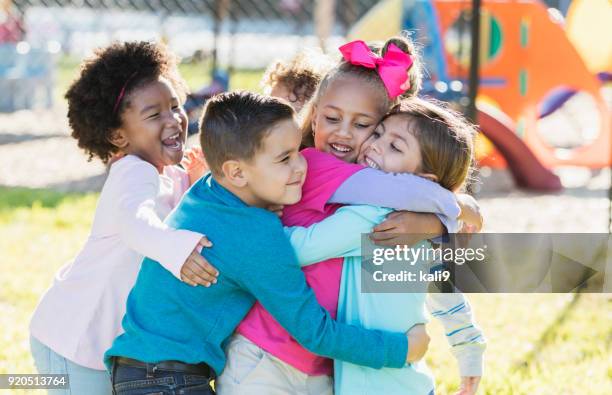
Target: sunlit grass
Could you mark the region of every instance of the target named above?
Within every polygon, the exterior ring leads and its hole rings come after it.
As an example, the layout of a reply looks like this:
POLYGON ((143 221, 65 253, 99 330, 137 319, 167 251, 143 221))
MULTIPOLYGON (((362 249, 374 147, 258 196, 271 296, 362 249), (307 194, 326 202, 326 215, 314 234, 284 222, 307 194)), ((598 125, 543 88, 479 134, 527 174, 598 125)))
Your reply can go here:
POLYGON ((28 327, 31 314, 40 296, 49 285, 56 270, 76 253, 87 237, 95 208, 97 195, 64 194, 42 190, 16 189, 0 188, 0 274, 0 346, 0 373, 34 373, 33 363, 30 357, 28 327))
MULTIPOLYGON (((612 394, 611 382, 612 376, 610 345, 612 339, 611 326, 612 299, 610 295, 567 295, 563 294, 541 295, 469 295, 478 320, 488 339, 485 374, 478 393, 499 395, 532 394, 612 394)), ((86 240, 96 204, 97 194, 68 194, 41 190, 0 188, 0 329, 0 373, 30 373, 35 371, 29 352, 28 327, 30 316, 40 296, 50 284, 57 269, 72 258, 86 240)), ((438 395, 452 393, 457 387, 459 380, 456 364, 449 350, 440 325, 433 319, 429 329, 433 340, 427 358, 429 364, 436 377, 438 395)), ((35 393, 25 391, 13 393, 35 393)))
MULTIPOLYGON (((611 394, 612 367, 610 354, 612 300, 610 295, 592 294, 535 294, 531 295, 515 294, 494 295, 481 294, 468 296, 477 315, 477 320, 485 333, 488 341, 485 371, 479 394, 542 394, 611 394)), ((427 356, 428 362, 436 377, 437 393, 446 394, 457 388, 459 381, 456 364, 446 344, 441 326, 434 320, 429 327, 433 341, 427 356)))

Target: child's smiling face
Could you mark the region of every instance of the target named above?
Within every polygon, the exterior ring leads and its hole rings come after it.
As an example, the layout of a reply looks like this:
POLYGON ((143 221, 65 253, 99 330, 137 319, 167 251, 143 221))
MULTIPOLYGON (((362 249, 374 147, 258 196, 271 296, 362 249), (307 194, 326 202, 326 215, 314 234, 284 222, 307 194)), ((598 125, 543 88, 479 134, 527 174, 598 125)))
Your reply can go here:
POLYGON ((302 198, 302 186, 304 182, 307 168, 306 161, 299 151, 301 140, 301 133, 297 124, 293 117, 279 122, 272 126, 268 134, 263 140, 259 149, 253 158, 247 161, 241 161, 248 190, 248 203, 260 207, 267 207, 271 205, 288 205, 296 203, 302 198))
POLYGON ((410 120, 409 116, 403 115, 393 115, 388 117, 378 125, 372 135, 366 140, 361 149, 358 160, 359 164, 387 172, 404 173, 416 173, 420 171, 422 160, 419 141, 410 130, 410 120))
POLYGON ((322 94, 316 105, 312 120, 312 129, 314 133, 314 144, 317 149, 331 154, 346 162, 356 162, 361 146, 370 135, 384 114, 385 109, 380 105, 384 98, 380 98, 370 85, 353 76, 342 76, 331 81, 329 85, 322 94))
POLYGON ((187 116, 173 87, 167 79, 160 77, 158 79, 134 90, 126 99, 130 102, 122 114, 122 125, 116 132, 113 141, 124 153, 136 155, 156 167, 160 173, 163 167, 179 163, 183 156, 186 138, 187 124, 187 116))

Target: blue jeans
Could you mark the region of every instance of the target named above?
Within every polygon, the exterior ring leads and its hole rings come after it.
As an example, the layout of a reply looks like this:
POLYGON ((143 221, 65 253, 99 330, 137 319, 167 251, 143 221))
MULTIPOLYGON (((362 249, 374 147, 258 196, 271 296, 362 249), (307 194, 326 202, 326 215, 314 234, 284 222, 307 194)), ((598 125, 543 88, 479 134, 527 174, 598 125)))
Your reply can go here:
MULTIPOLYGON (((193 395, 214 395, 215 393, 210 385, 211 378, 205 376, 189 374, 184 372, 164 370, 160 369, 149 369, 142 367, 127 366, 113 363, 112 381, 114 394, 119 395, 193 395)), ((151 367, 155 364, 149 364, 151 367)))
POLYGON ((48 394, 69 395, 78 395, 82 394, 95 395, 110 395, 112 391, 110 376, 106 370, 96 370, 79 365, 69 360, 58 354, 32 336, 30 336, 30 341, 31 351, 37 371, 41 374, 67 374, 69 377, 69 388, 48 390, 48 394))

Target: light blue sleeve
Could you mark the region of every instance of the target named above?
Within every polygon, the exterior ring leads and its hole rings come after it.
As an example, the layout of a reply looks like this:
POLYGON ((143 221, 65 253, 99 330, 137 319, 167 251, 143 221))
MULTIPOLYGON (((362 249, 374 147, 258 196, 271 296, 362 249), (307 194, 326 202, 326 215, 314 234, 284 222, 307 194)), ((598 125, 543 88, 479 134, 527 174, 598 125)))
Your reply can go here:
POLYGON ((404 173, 387 173, 371 168, 366 168, 350 176, 334 193, 327 203, 356 204, 367 204, 387 207, 397 210, 402 210, 436 214, 449 233, 457 233, 459 229, 457 218, 461 211, 454 194, 434 182, 412 174, 404 173))
POLYGON ((373 227, 382 222, 391 211, 389 209, 366 205, 343 206, 332 215, 322 221, 307 227, 296 226, 292 227, 285 227, 285 232, 297 255, 298 261, 301 266, 307 266, 328 259, 338 257, 357 256, 361 255, 361 234, 370 233, 373 227))

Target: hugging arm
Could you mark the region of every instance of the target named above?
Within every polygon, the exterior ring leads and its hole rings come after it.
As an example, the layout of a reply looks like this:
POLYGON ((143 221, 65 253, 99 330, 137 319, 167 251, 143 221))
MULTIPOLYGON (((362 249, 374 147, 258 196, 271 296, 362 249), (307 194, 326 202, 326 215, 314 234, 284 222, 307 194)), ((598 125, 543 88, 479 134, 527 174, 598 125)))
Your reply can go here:
POLYGON ((391 210, 378 207, 362 205, 341 207, 332 215, 323 220, 308 227, 285 227, 285 233, 296 253, 300 265, 305 266, 336 257, 361 256, 361 234, 370 233, 373 227, 384 220, 391 210))
POLYGON ((460 214, 460 209, 454 194, 434 182, 412 174, 404 173, 400 174, 394 173, 386 173, 375 169, 365 168, 354 174, 344 181, 330 199, 328 203, 359 204, 368 204, 386 207, 398 210, 403 210, 424 213, 432 213, 436 215, 449 233, 456 233, 458 229, 458 218, 460 214))
POLYGON ((153 166, 143 162, 138 162, 125 165, 119 169, 122 173, 117 175, 119 192, 116 197, 117 223, 117 229, 121 238, 128 247, 147 257, 157 261, 177 278, 181 280, 181 269, 204 235, 195 232, 170 228, 161 220, 155 210, 156 201, 159 185, 159 176, 153 166))
POLYGON ((394 333, 376 330, 368 330, 354 326, 339 323, 333 320, 327 311, 319 305, 314 294, 307 284, 303 273, 294 256, 291 248, 279 226, 278 234, 265 235, 268 240, 281 240, 285 246, 261 242, 250 245, 254 255, 263 257, 261 265, 251 264, 242 265, 232 275, 244 289, 251 293, 300 344, 312 352, 320 355, 374 368, 389 367, 403 367, 406 361, 408 348, 408 339, 405 333, 394 333))
MULTIPOLYGON (((370 232, 373 226, 382 221, 391 210, 373 206, 358 205, 354 206, 345 206, 338 209, 334 214, 320 222, 307 227, 285 227, 285 233, 296 252, 300 266, 306 266, 327 259, 340 256, 344 257, 361 255, 361 234, 370 232)), ((409 330, 407 334, 410 347, 407 359, 410 363, 416 361, 423 357, 427 349, 429 338, 423 325, 416 325, 409 330)))

